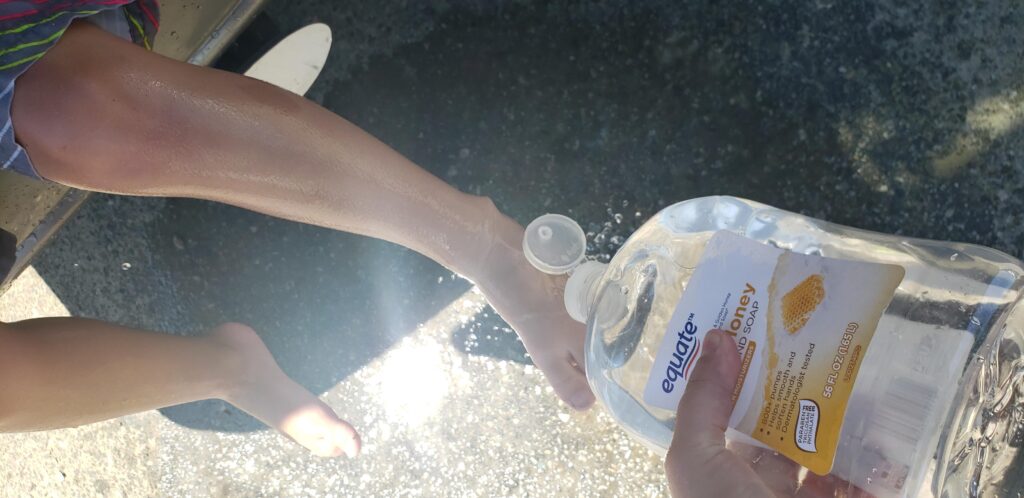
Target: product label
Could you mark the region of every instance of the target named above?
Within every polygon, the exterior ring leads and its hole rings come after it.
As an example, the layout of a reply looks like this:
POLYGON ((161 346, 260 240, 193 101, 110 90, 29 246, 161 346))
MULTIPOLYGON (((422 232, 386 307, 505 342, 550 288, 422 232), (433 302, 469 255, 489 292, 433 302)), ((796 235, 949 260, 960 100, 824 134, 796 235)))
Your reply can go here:
POLYGON ((704 335, 711 329, 722 329, 734 337, 742 361, 739 379, 733 393, 734 409, 729 424, 822 476, 831 470, 847 405, 862 360, 880 319, 905 273, 899 266, 803 255, 763 244, 725 230, 712 237, 671 318, 645 388, 644 401, 653 406, 675 411, 700 352, 704 335))

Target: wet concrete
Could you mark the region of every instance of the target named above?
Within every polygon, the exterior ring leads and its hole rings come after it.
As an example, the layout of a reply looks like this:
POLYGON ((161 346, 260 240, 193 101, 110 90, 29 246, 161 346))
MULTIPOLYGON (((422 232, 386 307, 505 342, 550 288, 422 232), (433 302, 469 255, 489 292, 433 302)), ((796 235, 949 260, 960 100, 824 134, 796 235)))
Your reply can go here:
MULTIPOLYGON (((1024 131, 1024 13, 1015 2, 685 2, 584 2, 552 7, 543 2, 305 2, 276 2, 268 9, 284 28, 324 20, 336 33, 326 72, 309 96, 358 124, 458 188, 488 196, 523 223, 544 212, 569 213, 587 228, 593 256, 606 259, 645 218, 672 202, 700 195, 731 194, 869 230, 990 245, 1020 257, 1024 248, 1024 131)), ((262 495, 657 495, 665 492, 658 459, 632 442, 600 413, 570 417, 545 389, 512 333, 480 305, 466 283, 414 253, 386 243, 299 225, 205 202, 96 196, 35 263, 37 271, 69 313, 177 333, 195 333, 224 320, 240 320, 255 325, 286 370, 353 420, 373 447, 365 459, 351 463, 311 460, 223 403, 198 403, 72 431, 0 438, 0 448, 20 465, 0 489, 15 494, 125 494, 262 495), (426 415, 411 421, 398 414, 418 411, 395 400, 389 365, 411 358, 436 358, 423 366, 445 389, 423 389, 426 415), (62 446, 108 448, 116 465, 61 460, 62 446), (47 476, 71 468, 64 480, 15 476, 47 476)), ((12 300, 36 291, 19 290, 4 297, 0 309, 16 314, 12 300)))

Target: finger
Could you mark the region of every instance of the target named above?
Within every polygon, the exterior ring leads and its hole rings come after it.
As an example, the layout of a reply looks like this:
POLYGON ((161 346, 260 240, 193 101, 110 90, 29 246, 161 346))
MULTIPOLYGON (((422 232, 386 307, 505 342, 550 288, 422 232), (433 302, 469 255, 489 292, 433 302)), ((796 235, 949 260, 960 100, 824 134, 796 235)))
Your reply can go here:
POLYGON ((339 418, 329 406, 314 397, 307 403, 289 411, 278 424, 268 420, 274 427, 290 438, 308 449, 312 454, 323 457, 336 457, 344 454, 351 458, 357 456, 361 448, 361 438, 351 424, 339 418))
POLYGON ((732 443, 727 446, 743 461, 749 465, 754 471, 777 496, 792 496, 796 493, 799 482, 800 465, 788 458, 772 450, 740 443, 732 443))
POLYGON ((704 351, 697 362, 678 407, 674 434, 666 461, 666 471, 673 496, 697 497, 710 496, 772 496, 772 491, 743 459, 726 448, 724 434, 733 408, 732 391, 739 374, 739 358, 734 341, 722 331, 712 330, 703 338, 704 351))
POLYGON ((672 445, 688 448, 687 454, 693 454, 697 451, 711 450, 716 452, 725 448, 724 433, 733 409, 732 392, 739 374, 740 362, 735 343, 728 335, 721 331, 711 330, 703 339, 704 350, 695 367, 678 407, 672 445))
POLYGON ((361 437, 354 427, 346 421, 340 420, 341 424, 335 430, 335 438, 343 453, 350 458, 354 458, 360 454, 361 450, 361 437))
POLYGON ((571 359, 575 366, 581 373, 585 373, 585 327, 581 324, 574 324, 573 328, 569 333, 569 351, 571 359))
POLYGON ((574 366, 570 355, 566 354, 562 356, 542 357, 534 357, 535 362, 544 374, 557 395, 575 410, 583 411, 589 408, 595 403, 595 398, 583 372, 574 366))
POLYGON ((359 455, 361 448, 361 439, 357 431, 347 422, 339 419, 336 424, 331 427, 324 428, 319 438, 311 442, 311 452, 315 455, 325 457, 336 457, 343 454, 350 458, 354 458, 359 455))

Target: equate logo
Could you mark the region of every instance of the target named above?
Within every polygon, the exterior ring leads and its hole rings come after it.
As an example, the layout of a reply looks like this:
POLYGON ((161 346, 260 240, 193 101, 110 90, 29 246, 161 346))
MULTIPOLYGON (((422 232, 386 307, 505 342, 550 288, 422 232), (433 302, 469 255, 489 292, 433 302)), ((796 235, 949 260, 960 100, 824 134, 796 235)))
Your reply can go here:
POLYGON ((677 339, 674 350, 668 364, 661 386, 665 393, 670 393, 674 390, 676 382, 687 379, 693 365, 699 356, 701 343, 695 336, 697 329, 693 322, 694 314, 690 313, 685 324, 677 334, 677 339))

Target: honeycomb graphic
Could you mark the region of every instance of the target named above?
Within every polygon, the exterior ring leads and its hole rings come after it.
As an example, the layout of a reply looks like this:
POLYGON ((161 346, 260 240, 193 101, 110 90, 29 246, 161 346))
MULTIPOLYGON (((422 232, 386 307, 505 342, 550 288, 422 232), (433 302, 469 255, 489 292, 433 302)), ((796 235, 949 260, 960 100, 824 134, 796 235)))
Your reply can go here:
POLYGON ((825 289, 823 283, 823 276, 819 274, 814 274, 809 276, 783 296, 781 305, 783 325, 789 334, 795 334, 805 326, 812 314, 823 301, 825 297, 825 289))

